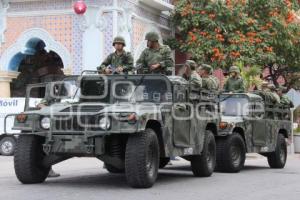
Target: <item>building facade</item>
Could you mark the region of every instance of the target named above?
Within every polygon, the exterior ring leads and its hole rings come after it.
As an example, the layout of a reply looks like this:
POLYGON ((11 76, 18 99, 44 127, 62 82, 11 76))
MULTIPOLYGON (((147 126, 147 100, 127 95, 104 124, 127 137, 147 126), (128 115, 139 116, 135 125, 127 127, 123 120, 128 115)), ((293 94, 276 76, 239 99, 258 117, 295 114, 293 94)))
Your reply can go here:
POLYGON ((157 31, 160 35, 161 39, 171 36, 173 32, 170 26, 168 18, 168 11, 172 10, 173 6, 170 0, 85 0, 88 9, 84 15, 77 15, 72 8, 76 0, 0 0, 0 97, 20 97, 24 96, 24 88, 26 84, 41 82, 44 80, 51 80, 51 75, 63 74, 68 75, 78 75, 84 70, 95 70, 101 63, 106 56, 113 51, 112 42, 115 36, 120 35, 124 37, 127 43, 126 50, 131 51, 136 61, 146 44, 144 38, 147 31, 157 31), (18 90, 22 92, 13 92, 18 90))

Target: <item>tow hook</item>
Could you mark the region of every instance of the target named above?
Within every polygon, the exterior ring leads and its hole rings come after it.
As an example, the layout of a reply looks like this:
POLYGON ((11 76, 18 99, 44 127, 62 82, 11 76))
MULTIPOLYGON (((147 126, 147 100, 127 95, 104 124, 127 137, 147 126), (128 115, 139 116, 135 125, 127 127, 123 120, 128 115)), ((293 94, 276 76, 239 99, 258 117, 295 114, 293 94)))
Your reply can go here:
POLYGON ((87 154, 91 154, 93 152, 94 146, 95 145, 86 145, 86 152, 87 154))
POLYGON ((43 150, 47 155, 50 154, 52 146, 51 144, 43 144, 43 150))

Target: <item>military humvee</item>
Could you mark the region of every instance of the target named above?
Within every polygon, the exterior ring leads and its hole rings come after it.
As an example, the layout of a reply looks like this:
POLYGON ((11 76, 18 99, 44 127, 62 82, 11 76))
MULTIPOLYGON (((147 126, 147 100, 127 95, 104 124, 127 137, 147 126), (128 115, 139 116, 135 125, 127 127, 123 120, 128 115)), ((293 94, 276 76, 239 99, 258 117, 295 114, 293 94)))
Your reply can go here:
POLYGON ((273 104, 266 96, 250 93, 243 94, 223 94, 220 96, 221 120, 219 127, 218 135, 216 139, 217 147, 217 163, 216 169, 225 172, 238 172, 243 168, 245 160, 246 153, 258 153, 267 157, 270 168, 282 168, 285 166, 287 154, 287 150, 286 139, 290 137, 291 133, 291 116, 289 107, 273 104))
MULTIPOLYGON (((112 75, 108 76, 96 75, 83 75, 77 83, 78 88, 75 95, 66 95, 68 90, 64 86, 65 82, 52 83, 46 87, 46 99, 52 103, 39 109, 26 103, 26 111, 15 116, 15 122, 14 129, 21 130, 14 159, 17 178, 25 184, 41 183, 45 180, 52 165, 73 157, 95 157, 103 161, 107 170, 112 173, 125 173, 129 186, 143 188, 151 187, 157 178, 158 168, 163 168, 169 161, 171 157, 179 156, 191 162, 192 171, 195 176, 204 177, 210 176, 214 172, 216 150, 214 137, 217 133, 217 127, 219 119, 217 102, 214 95, 201 95, 201 91, 194 88, 182 78, 176 77, 168 77, 161 75, 112 75)), ((35 86, 29 86, 27 100, 29 102, 31 90, 35 89, 35 86)))

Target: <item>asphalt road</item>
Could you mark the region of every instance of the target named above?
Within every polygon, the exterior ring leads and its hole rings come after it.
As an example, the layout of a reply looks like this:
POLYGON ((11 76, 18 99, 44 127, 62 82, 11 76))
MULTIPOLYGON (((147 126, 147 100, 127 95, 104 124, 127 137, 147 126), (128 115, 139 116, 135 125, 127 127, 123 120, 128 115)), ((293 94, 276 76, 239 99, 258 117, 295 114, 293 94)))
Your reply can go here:
POLYGON ((0 157, 0 200, 42 200, 57 199, 61 200, 68 199, 81 199, 88 200, 92 199, 111 200, 145 200, 160 199, 205 200, 281 200, 299 200, 300 196, 300 155, 289 156, 287 165, 285 169, 276 170, 268 168, 267 161, 263 158, 253 158, 247 159, 245 169, 241 172, 237 174, 216 173, 210 178, 194 178, 189 167, 189 163, 184 161, 173 161, 173 165, 169 166, 165 170, 160 170, 157 182, 152 189, 133 189, 127 186, 125 176, 123 175, 114 175, 110 174, 102 167, 102 163, 96 159, 76 158, 69 160, 54 166, 55 171, 61 173, 61 177, 48 179, 43 184, 31 185, 23 185, 19 183, 14 174, 13 161, 11 157, 0 157))

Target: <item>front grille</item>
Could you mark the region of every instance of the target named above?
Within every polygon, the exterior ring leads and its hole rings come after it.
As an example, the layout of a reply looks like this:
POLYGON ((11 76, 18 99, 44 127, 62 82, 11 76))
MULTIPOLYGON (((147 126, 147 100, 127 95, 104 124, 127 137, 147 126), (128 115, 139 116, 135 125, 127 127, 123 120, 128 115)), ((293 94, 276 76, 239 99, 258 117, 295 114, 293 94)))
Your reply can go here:
POLYGON ((56 120, 55 118, 54 123, 55 131, 75 131, 94 130, 98 128, 95 126, 99 120, 98 119, 97 121, 98 117, 89 115, 85 116, 71 116, 67 118, 65 117, 56 117, 56 120))

